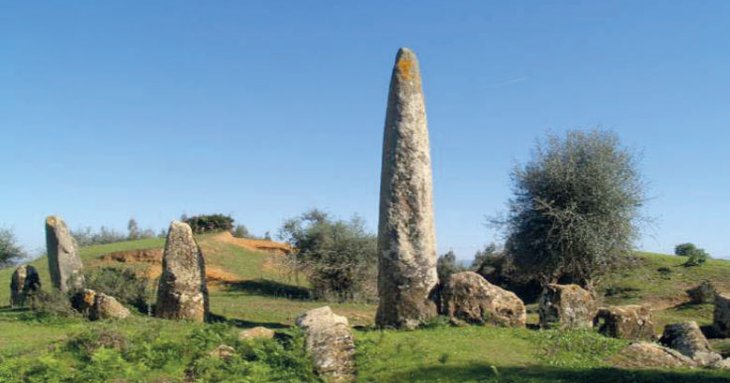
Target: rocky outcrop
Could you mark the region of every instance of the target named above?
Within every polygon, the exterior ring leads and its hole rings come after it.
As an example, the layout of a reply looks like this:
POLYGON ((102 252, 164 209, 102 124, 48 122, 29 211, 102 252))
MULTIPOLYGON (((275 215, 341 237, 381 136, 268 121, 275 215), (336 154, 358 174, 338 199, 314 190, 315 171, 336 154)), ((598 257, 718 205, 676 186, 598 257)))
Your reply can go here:
POLYGON ((451 275, 441 292, 441 310, 444 315, 448 315, 452 322, 463 322, 475 324, 493 323, 498 325, 524 327, 526 323, 526 311, 523 301, 513 293, 491 284, 480 275, 474 272, 462 272, 451 275))
POLYGON ((719 293, 716 295, 713 318, 713 326, 716 333, 720 336, 726 338, 730 337, 730 294, 719 293))
POLYGON ((90 320, 115 319, 125 319, 131 315, 130 311, 113 297, 90 289, 84 289, 75 293, 71 298, 71 303, 72 307, 90 320))
POLYGON ((656 339, 654 318, 652 312, 648 307, 637 305, 627 305, 625 306, 618 306, 604 307, 599 309, 594 320, 594 326, 601 333, 607 336, 621 339, 653 341, 656 339))
POLYGON ((540 320, 540 326, 543 328, 550 328, 554 327, 565 328, 591 328, 593 325, 593 320, 597 311, 597 306, 594 295, 577 285, 568 285, 550 284, 545 287, 539 300, 539 305, 538 309, 540 320))
POLYGON ((306 341, 306 349, 310 356, 316 373, 327 383, 342 383, 355 381, 355 365, 354 361, 355 347, 352 332, 349 326, 347 318, 334 314, 328 306, 319 308, 310 310, 296 319, 296 325, 304 330, 306 341))
POLYGON ((663 346, 654 343, 644 342, 633 343, 620 351, 608 361, 615 367, 630 369, 651 369, 674 368, 688 368, 697 367, 697 363, 679 352, 663 346))
POLYGON ((275 334, 276 333, 272 330, 262 326, 258 326, 253 328, 244 330, 239 333, 239 340, 256 339, 270 339, 274 338, 275 334))
POLYGON ((706 280, 699 285, 691 289, 687 290, 687 293, 691 299, 691 303, 697 304, 714 303, 716 298, 717 292, 716 288, 712 282, 706 280))
POLYGON ((11 307, 19 307, 25 305, 28 295, 40 289, 41 285, 39 274, 33 266, 29 265, 21 265, 16 268, 11 278, 11 282, 10 286, 11 294, 10 303, 11 307))
POLYGON ((49 268, 49 272, 53 286, 63 292, 76 288, 82 288, 84 283, 82 271, 83 265, 81 260, 77 252, 77 245, 68 228, 64 221, 59 216, 48 216, 45 223, 46 240, 49 268))
POLYGON ((202 322, 207 320, 209 310, 208 293, 205 274, 205 264, 202 252, 195 240, 190 226, 183 222, 173 221, 170 226, 165 246, 163 258, 163 269, 159 282, 155 316, 168 319, 181 319, 202 322))
POLYGON ((671 324, 665 326, 664 332, 660 340, 660 343, 677 351, 693 360, 700 366, 709 366, 722 360, 721 355, 712 351, 711 346, 695 321, 683 322, 685 323, 671 324))
POLYGON ((437 314, 437 307, 430 297, 438 282, 436 267, 437 256, 432 199, 432 179, 428 129, 418 60, 413 52, 406 48, 401 48, 398 52, 392 74, 385 123, 382 162, 378 240, 379 270, 378 285, 379 303, 376 316, 376 324, 381 327, 414 328, 437 314))

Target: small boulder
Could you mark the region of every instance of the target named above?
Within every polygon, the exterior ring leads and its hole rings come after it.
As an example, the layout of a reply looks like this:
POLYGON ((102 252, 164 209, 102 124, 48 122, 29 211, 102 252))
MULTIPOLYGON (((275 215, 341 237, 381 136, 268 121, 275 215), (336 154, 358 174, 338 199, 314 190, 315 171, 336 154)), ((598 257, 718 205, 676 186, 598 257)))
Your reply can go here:
POLYGON ((621 350, 609 360, 612 365, 619 368, 632 369, 647 369, 670 368, 688 368, 697 367, 697 363, 679 352, 663 346, 654 343, 644 342, 631 343, 632 344, 621 350))
POLYGON ((342 383, 355 381, 355 366, 354 362, 355 348, 352 332, 349 326, 347 318, 334 314, 329 306, 319 308, 310 310, 296 319, 296 325, 304 330, 306 341, 306 349, 311 357, 315 371, 326 383, 342 383))
POLYGON ((276 333, 272 330, 262 326, 258 326, 253 328, 244 330, 239 333, 239 340, 256 339, 270 339, 274 338, 275 334, 276 333))
POLYGON ((692 359, 700 366, 709 366, 723 359, 720 354, 713 352, 709 343, 701 331, 697 323, 693 321, 667 325, 661 338, 660 343, 675 350, 692 359))
POLYGON ((130 311, 113 297, 90 289, 84 289, 71 296, 71 304, 73 308, 91 320, 114 319, 125 319, 131 315, 130 311))
POLYGON ((89 319, 93 320, 108 319, 124 319, 130 316, 130 311, 113 297, 102 293, 97 293, 95 297, 93 306, 89 313, 89 319))
POLYGON ((717 293, 715 303, 713 321, 713 326, 716 333, 720 336, 724 338, 730 337, 730 294, 717 293))
POLYGON ((597 306, 594 295, 577 285, 572 284, 568 285, 548 284, 544 289, 540 298, 538 310, 540 319, 540 327, 545 328, 557 327, 562 328, 592 328, 593 324, 593 320, 597 311, 597 306))
POLYGON ((594 320, 594 327, 597 327, 599 332, 607 336, 621 339, 654 341, 656 338, 654 327, 655 326, 652 312, 648 307, 637 305, 628 305, 624 306, 613 306, 600 308, 594 320))
POLYGON ((232 347, 224 344, 219 344, 216 348, 209 352, 209 356, 216 358, 226 361, 230 359, 235 354, 236 350, 232 347))
POLYGON ((467 271, 454 274, 451 276, 441 292, 441 309, 442 313, 449 316, 452 322, 464 322, 476 324, 492 323, 500 325, 520 327, 525 327, 526 321, 526 311, 523 301, 515 294, 490 283, 480 275, 474 272, 467 271))
POLYGON ((40 289, 41 284, 39 275, 36 269, 30 265, 21 265, 16 268, 11 278, 11 282, 10 286, 11 292, 11 296, 10 303, 11 307, 18 307, 24 305, 29 294, 31 294, 40 289))
POLYGON ((697 304, 714 303, 717 295, 717 291, 713 283, 709 281, 705 280, 699 285, 691 289, 687 290, 687 293, 691 299, 691 303, 697 304))
POLYGON ((725 358, 727 359, 722 359, 712 364, 710 367, 714 369, 729 370, 730 370, 730 358, 725 358))

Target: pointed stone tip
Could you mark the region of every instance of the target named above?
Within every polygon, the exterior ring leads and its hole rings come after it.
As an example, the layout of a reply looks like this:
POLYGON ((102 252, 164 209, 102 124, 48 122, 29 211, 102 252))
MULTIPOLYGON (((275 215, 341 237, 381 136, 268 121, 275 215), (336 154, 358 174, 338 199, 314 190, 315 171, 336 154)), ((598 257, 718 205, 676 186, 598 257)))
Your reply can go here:
POLYGON ((46 217, 45 223, 51 226, 53 226, 57 225, 58 222, 62 222, 62 220, 59 216, 53 215, 46 217))
POLYGON ((396 58, 395 71, 403 80, 415 80, 420 79, 418 59, 414 52, 410 49, 402 46, 398 51, 396 58))

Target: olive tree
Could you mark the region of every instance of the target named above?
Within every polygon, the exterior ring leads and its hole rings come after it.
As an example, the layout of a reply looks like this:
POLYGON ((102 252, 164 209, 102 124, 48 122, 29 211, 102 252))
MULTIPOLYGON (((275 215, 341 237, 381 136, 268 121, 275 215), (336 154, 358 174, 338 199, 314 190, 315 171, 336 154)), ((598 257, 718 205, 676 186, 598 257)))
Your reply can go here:
POLYGON ((376 237, 365 229, 364 221, 356 216, 347 221, 332 218, 326 213, 315 209, 286 221, 280 231, 280 237, 290 243, 296 250, 291 256, 296 269, 306 275, 312 287, 314 297, 320 299, 335 299, 341 301, 366 301, 374 299, 376 294, 377 262, 376 237))
POLYGON ((4 267, 12 264, 14 260, 22 258, 27 254, 25 252, 17 242, 16 238, 13 232, 8 229, 0 228, 0 267, 4 267))
POLYGON ((509 200, 507 217, 497 222, 504 225, 507 234, 506 251, 519 269, 543 283, 558 282, 578 283, 589 288, 603 274, 611 268, 621 256, 631 252, 633 241, 638 237, 638 225, 641 218, 639 210, 645 200, 644 184, 638 171, 635 155, 620 144, 618 137, 610 132, 594 130, 589 132, 569 131, 564 137, 549 135, 545 141, 539 141, 529 162, 514 169, 512 176, 514 196, 509 200))

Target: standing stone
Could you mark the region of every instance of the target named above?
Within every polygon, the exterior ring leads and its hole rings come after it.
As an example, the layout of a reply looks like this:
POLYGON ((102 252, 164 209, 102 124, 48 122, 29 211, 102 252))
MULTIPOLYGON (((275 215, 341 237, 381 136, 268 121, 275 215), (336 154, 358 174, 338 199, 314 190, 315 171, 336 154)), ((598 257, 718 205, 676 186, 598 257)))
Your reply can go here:
POLYGON ((27 296, 40 289, 41 284, 39 275, 34 267, 30 265, 21 265, 15 269, 11 279, 11 296, 10 305, 13 307, 23 306, 25 304, 27 296))
POLYGON ((82 271, 83 264, 77 252, 77 245, 75 240, 71 235, 65 222, 59 216, 50 216, 46 218, 45 228, 46 232, 46 240, 50 275, 53 287, 65 292, 73 288, 79 288, 83 287, 84 281, 82 271))
POLYGON ((691 289, 687 290, 687 294, 690 296, 691 302, 695 304, 699 304, 714 303, 717 293, 717 289, 711 281, 705 280, 699 285, 691 289))
POLYGON ((163 269, 159 282, 155 315, 160 318, 173 319, 183 319, 201 322, 207 320, 209 310, 208 293, 205 274, 205 262, 201 251, 193 236, 192 230, 188 224, 174 220, 170 225, 163 256, 163 269))
POLYGON ((717 293, 715 300, 715 304, 713 318, 713 327, 718 336, 725 338, 730 338, 730 294, 717 293))
POLYGON ((539 300, 539 305, 538 309, 541 328, 548 328, 554 327, 565 328, 592 328, 593 324, 593 320, 597 311, 597 306, 593 294, 581 288, 580 286, 572 284, 568 285, 548 284, 544 289, 539 300))
POLYGON ((429 141, 424 99, 418 61, 414 53, 405 47, 398 51, 392 74, 390 86, 384 133, 381 180, 378 240, 379 268, 378 284, 379 304, 376 316, 376 324, 381 327, 412 328, 437 315, 437 308, 430 296, 438 281, 436 269, 436 244, 432 200, 432 180, 429 141))
POLYGON ((722 356, 713 351, 709 343, 696 322, 692 321, 666 325, 662 336, 659 341, 664 345, 678 351, 684 355, 690 358, 702 366, 709 366, 722 360, 722 356))
POLYGON ((355 375, 355 346, 353 336, 347 318, 334 314, 329 306, 310 310, 296 319, 296 325, 304 330, 305 335, 306 349, 311 357, 315 372, 327 383, 342 383, 354 381, 355 375))

